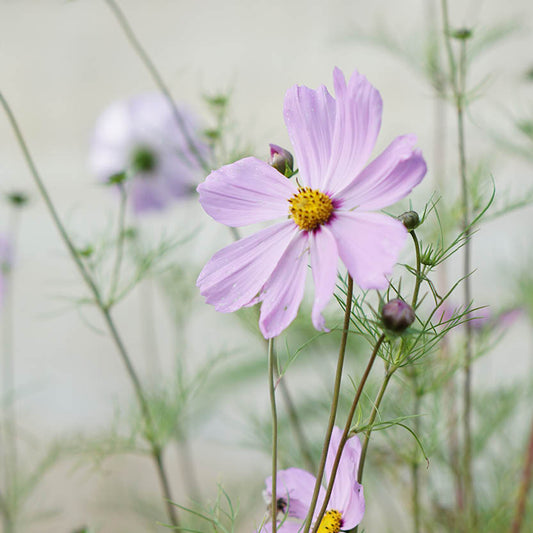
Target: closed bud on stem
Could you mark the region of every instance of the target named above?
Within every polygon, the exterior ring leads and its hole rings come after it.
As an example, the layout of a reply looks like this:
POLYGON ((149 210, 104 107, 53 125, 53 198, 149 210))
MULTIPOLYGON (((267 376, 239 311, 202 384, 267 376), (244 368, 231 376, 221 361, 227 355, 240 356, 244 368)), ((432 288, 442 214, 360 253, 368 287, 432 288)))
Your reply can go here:
POLYGON ((28 203, 29 199, 28 195, 24 192, 20 191, 15 191, 5 194, 8 201, 12 205, 17 208, 22 208, 28 203))
POLYGON ((396 333, 401 333, 413 323, 415 319, 415 313, 411 306, 404 301, 398 298, 389 301, 383 306, 381 315, 383 323, 386 329, 396 333))
POLYGON ((472 30, 468 28, 460 28, 451 32, 451 37, 456 39, 459 40, 466 40, 471 38, 473 34, 472 30))
POLYGON ((408 231, 411 231, 417 228, 420 224, 420 219, 418 213, 414 211, 406 211, 397 218, 401 221, 408 231))
POLYGON ((269 164, 285 176, 290 177, 293 173, 293 163, 294 163, 292 154, 288 151, 274 144, 270 144, 270 159, 269 164))

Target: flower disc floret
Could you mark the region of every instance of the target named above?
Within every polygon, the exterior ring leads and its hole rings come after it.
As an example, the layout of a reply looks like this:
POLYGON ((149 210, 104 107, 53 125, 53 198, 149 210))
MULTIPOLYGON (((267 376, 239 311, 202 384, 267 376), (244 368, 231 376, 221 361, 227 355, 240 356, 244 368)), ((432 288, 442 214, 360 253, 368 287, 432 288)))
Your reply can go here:
POLYGON ((309 187, 299 188, 298 193, 294 194, 289 200, 290 205, 289 210, 290 215, 298 226, 303 230, 307 231, 311 231, 323 224, 327 223, 333 213, 334 207, 331 198, 326 194, 318 190, 309 187))
POLYGON ((336 510, 328 510, 324 515, 321 521, 319 526, 318 533, 339 533, 342 525, 342 516, 340 512, 336 510))

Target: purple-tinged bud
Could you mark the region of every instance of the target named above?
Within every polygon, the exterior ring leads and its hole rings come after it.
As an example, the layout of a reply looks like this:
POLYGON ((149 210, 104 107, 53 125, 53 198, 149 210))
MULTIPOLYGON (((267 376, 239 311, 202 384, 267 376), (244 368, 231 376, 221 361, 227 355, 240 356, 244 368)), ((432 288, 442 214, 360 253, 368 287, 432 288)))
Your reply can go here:
POLYGON ((270 144, 270 160, 269 164, 274 168, 287 177, 291 177, 293 170, 293 163, 294 163, 292 154, 288 151, 274 144, 270 144))
POLYGON ((410 305, 400 299, 392 299, 383 306, 381 315, 383 323, 386 329, 397 333, 401 333, 413 323, 415 319, 415 315, 414 311, 410 305))
POLYGON ((406 211, 397 218, 401 221, 408 231, 411 231, 417 228, 420 224, 420 219, 418 213, 414 211, 406 211))

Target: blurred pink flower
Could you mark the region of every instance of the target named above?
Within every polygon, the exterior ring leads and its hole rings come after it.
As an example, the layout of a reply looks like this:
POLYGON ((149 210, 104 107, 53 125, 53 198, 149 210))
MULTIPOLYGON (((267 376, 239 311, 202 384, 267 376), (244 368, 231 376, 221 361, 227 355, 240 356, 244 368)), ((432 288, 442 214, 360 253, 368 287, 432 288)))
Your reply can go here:
MULTIPOLYGON (((128 178, 125 185, 134 211, 138 213, 151 210, 161 210, 174 200, 192 193, 202 173, 202 168, 192 152, 178 123, 173 108, 161 93, 150 93, 112 103, 102 114, 97 121, 92 140, 89 161, 91 169, 99 180, 106 182, 112 177, 123 172, 127 172, 128 178)), ((182 106, 178 110, 189 136, 202 159, 209 159, 209 148, 200 138, 198 125, 192 114, 182 106)))
POLYGON ((284 106, 285 121, 299 166, 297 182, 288 179, 267 163, 250 156, 213 172, 198 188, 201 203, 206 212, 219 222, 236 227, 281 218, 285 220, 231 245, 216 253, 200 273, 197 283, 208 304, 213 304, 218 311, 229 312, 261 302, 260 328, 266 339, 279 335, 294 319, 302 299, 309 256, 315 287, 312 321, 316 329, 325 330, 322 312, 334 292, 339 256, 359 286, 364 289, 385 289, 408 232, 399 220, 371 211, 389 206, 407 195, 422 179, 426 171, 426 164, 420 152, 414 149, 416 138, 412 135, 398 137, 375 159, 367 165, 375 144, 381 123, 382 102, 378 91, 361 75, 355 72, 347 84, 341 70, 335 69, 333 74, 336 99, 323 86, 316 90, 294 85, 286 94, 284 106))
MULTIPOLYGON (((321 522, 321 527, 328 525, 330 533, 337 533, 341 530, 350 530, 360 523, 363 517, 365 509, 365 503, 362 486, 357 482, 357 475, 361 451, 361 443, 356 435, 347 440, 341 456, 330 499, 326 508, 326 512, 321 522)), ((301 521, 305 519, 309 510, 316 479, 312 474, 297 468, 291 468, 277 472, 277 505, 287 516, 281 527, 279 532, 287 533, 298 531, 301 521)), ((334 427, 327 456, 325 472, 327 484, 329 481, 342 434, 340 428, 334 427)), ((315 521, 323 504, 326 490, 321 486, 313 521, 315 521)), ((272 476, 266 480, 266 500, 272 503, 272 476)), ((271 524, 266 524, 261 531, 271 531, 271 524)))

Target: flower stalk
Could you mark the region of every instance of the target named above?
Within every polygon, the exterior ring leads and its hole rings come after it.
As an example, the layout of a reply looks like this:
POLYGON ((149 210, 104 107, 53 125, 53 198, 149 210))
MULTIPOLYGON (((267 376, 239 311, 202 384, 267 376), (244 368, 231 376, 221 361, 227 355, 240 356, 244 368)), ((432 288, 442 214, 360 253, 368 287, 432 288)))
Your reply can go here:
POLYGON ((335 421, 338 406, 344 361, 350 322, 353 292, 353 279, 349 274, 346 295, 344 323, 340 345, 331 406, 329 419, 325 437, 314 489, 308 514, 304 524, 303 533, 309 533, 314 513, 317 503, 322 480, 324 473, 327 454, 335 421))
POLYGON ((170 487, 162 458, 162 450, 156 439, 155 425, 143 388, 110 312, 110 306, 105 303, 101 293, 90 273, 84 264, 63 224, 32 158, 16 119, 8 103, 0 91, 0 102, 6 113, 33 179, 43 199, 57 229, 68 251, 82 278, 92 294, 95 304, 99 310, 114 343, 125 366, 136 396, 141 412, 145 426, 145 431, 144 435, 150 445, 151 456, 155 464, 165 501, 168 516, 172 525, 178 528, 179 524, 175 508, 171 502, 172 498, 170 487))
POLYGON ((272 521, 272 533, 276 533, 277 524, 276 520, 278 511, 277 504, 277 447, 278 435, 277 412, 275 394, 275 366, 274 343, 273 339, 268 339, 268 364, 269 386, 269 392, 271 411, 272 435, 272 501, 271 505, 272 521))
POLYGON ((188 148, 199 165, 204 171, 209 172, 210 168, 208 163, 202 155, 195 144, 181 115, 172 97, 169 89, 155 65, 146 51, 141 44, 125 15, 115 0, 104 0, 111 10, 129 42, 148 71, 158 88, 168 101, 173 110, 176 123, 183 134, 188 148))

